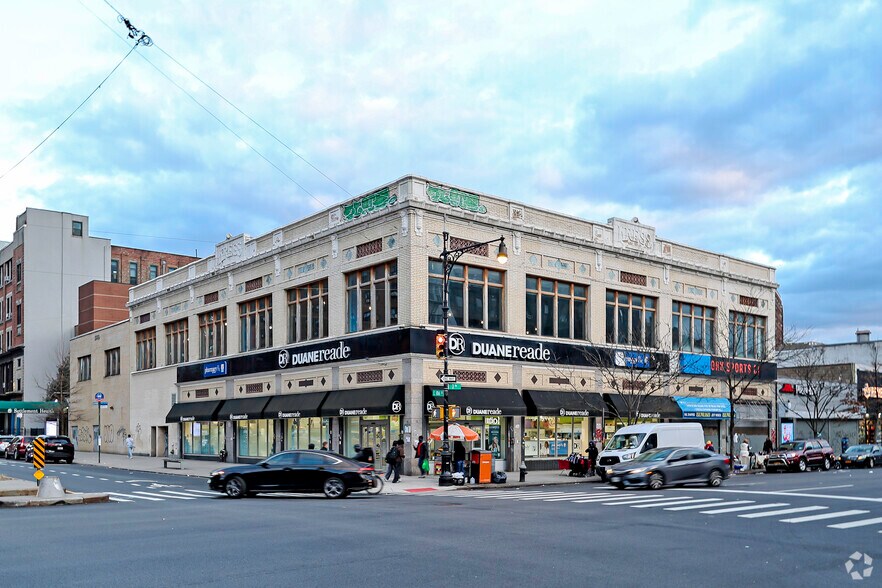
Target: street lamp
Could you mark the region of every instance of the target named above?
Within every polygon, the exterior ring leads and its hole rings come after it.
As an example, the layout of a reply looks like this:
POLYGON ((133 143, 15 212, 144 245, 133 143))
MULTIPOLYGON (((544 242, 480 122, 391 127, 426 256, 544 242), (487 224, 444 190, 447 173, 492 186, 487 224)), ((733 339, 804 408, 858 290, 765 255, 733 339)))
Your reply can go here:
POLYGON ((499 243, 497 254, 497 261, 501 264, 507 263, 508 255, 504 235, 499 238, 479 243, 474 243, 454 249, 449 249, 449 232, 443 231, 443 248, 441 255, 443 270, 442 293, 443 333, 444 337, 443 370, 442 380, 444 387, 443 433, 441 459, 441 474, 439 478, 439 486, 449 486, 453 484, 451 469, 451 456, 449 442, 449 408, 447 384, 448 377, 449 319, 449 299, 448 292, 450 273, 457 260, 466 253, 494 243, 499 243))

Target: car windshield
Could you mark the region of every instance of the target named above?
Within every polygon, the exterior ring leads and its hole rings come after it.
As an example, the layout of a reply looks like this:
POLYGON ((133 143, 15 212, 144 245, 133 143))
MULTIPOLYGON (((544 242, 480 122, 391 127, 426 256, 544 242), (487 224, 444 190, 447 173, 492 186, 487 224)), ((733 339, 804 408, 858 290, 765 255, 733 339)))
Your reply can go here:
POLYGON ((805 446, 804 442, 792 442, 788 443, 785 443, 780 446, 781 451, 802 451, 805 446))
POLYGON ((669 448, 662 449, 654 449, 641 454, 631 461, 638 462, 658 462, 663 461, 668 458, 675 449, 669 448))
POLYGON ((645 436, 645 433, 631 433, 627 434, 616 434, 609 442, 606 447, 606 450, 615 450, 636 449, 641 443, 645 436))
POLYGON ((872 445, 866 444, 858 445, 849 447, 846 451, 846 454, 856 454, 869 453, 872 449, 872 445))

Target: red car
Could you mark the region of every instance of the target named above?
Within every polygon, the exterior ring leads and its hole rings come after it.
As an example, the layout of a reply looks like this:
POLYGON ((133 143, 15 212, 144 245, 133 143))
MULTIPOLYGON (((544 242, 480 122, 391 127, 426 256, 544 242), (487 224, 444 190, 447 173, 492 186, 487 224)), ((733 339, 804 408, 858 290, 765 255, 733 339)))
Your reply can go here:
POLYGON ((35 437, 31 436, 16 436, 7 446, 5 450, 5 455, 6 459, 12 459, 17 460, 26 458, 27 445, 32 442, 35 437))
POLYGON ((767 459, 765 468, 767 473, 781 469, 786 470, 790 469, 802 472, 806 471, 810 468, 818 468, 826 471, 831 469, 834 463, 834 452, 829 443, 823 439, 811 439, 794 441, 782 444, 777 451, 772 452, 767 459))

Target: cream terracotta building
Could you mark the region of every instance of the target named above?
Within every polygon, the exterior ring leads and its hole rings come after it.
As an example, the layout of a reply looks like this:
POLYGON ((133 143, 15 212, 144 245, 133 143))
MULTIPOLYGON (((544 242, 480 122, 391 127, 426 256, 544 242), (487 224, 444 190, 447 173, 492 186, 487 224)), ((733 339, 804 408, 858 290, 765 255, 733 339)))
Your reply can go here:
POLYGON ((131 431, 139 454, 214 458, 224 448, 230 461, 253 461, 279 450, 329 442, 332 449, 351 455, 354 443, 374 447, 380 460, 394 438, 410 444, 442 424, 433 412, 442 364, 435 356, 434 335, 441 327, 441 254, 445 230, 453 248, 505 238, 509 262, 498 264, 495 244, 462 255, 450 273, 450 367, 463 389, 450 392, 450 402, 460 407, 462 420, 481 435, 474 446, 494 452, 497 469, 516 470, 523 460, 531 468, 556 467, 556 459, 586 448, 589 439, 614 431, 621 399, 601 375, 619 367, 639 367, 649 351, 690 373, 644 405, 641 419, 673 421, 699 419, 716 444, 724 440, 729 414, 702 411, 702 398, 723 398, 726 369, 756 371, 736 410, 735 428, 756 436, 769 433, 775 374, 771 351, 781 318, 775 269, 660 239, 651 226, 621 219, 593 222, 409 175, 350 201, 254 238, 241 234, 217 245, 214 254, 129 290, 130 320, 72 339, 71 356, 104 357, 111 345, 120 346, 120 376, 103 377, 94 369, 91 381, 75 386, 71 427, 95 431, 94 392, 103 391, 112 407, 101 414, 115 438, 104 446, 123 452, 115 431, 131 431), (737 329, 737 350, 720 349, 737 329))

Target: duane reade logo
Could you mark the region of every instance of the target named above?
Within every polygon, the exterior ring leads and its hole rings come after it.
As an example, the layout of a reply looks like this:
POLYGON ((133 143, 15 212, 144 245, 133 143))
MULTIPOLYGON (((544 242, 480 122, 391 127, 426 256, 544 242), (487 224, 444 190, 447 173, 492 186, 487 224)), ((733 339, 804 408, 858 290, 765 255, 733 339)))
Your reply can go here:
POLYGON ((471 415, 473 412, 473 410, 471 406, 467 406, 465 410, 465 411, 467 415, 471 415))
POLYGON ((873 560, 870 555, 856 551, 849 558, 845 563, 845 570, 850 575, 853 580, 861 580, 870 578, 873 570, 873 560))
POLYGON ((288 365, 290 357, 287 350, 280 350, 278 357, 278 364, 280 368, 284 369, 288 365))
POLYGON ((466 347, 465 339, 461 334, 457 333, 452 333, 448 339, 448 349, 451 354, 456 355, 460 355, 465 351, 466 347))
POLYGON ((393 413, 397 413, 401 412, 402 408, 402 406, 401 402, 396 400, 392 404, 391 408, 393 413))

